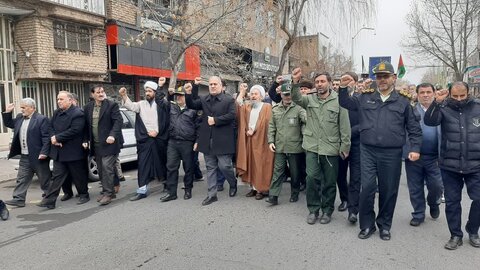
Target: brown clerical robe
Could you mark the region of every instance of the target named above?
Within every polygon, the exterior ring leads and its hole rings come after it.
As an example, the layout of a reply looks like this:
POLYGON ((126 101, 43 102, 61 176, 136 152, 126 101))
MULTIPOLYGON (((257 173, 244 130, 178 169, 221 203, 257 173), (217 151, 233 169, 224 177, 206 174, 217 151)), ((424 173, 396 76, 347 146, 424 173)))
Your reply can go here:
POLYGON ((267 137, 268 131, 269 121, 271 117, 271 105, 265 102, 260 111, 253 136, 247 136, 248 125, 252 108, 251 104, 245 104, 241 106, 237 106, 238 136, 237 145, 237 154, 236 165, 237 171, 243 182, 249 183, 259 192, 268 192, 270 186, 273 170, 274 153, 269 150, 267 137))

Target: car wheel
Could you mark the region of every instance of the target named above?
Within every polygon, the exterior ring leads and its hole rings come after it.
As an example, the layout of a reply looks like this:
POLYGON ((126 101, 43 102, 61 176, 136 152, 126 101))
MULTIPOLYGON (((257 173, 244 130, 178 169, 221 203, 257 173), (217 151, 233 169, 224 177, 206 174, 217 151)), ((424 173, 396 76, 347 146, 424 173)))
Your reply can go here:
POLYGON ((95 182, 99 181, 99 177, 97 165, 95 158, 96 157, 89 157, 88 160, 88 169, 89 179, 91 182, 95 182))

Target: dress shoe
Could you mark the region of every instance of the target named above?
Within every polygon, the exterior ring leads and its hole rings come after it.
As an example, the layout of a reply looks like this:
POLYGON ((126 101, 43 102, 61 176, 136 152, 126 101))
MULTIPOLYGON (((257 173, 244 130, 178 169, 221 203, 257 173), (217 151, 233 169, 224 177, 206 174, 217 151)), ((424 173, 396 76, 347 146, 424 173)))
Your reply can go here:
POLYGON ((272 205, 278 205, 278 196, 269 196, 266 200, 266 202, 272 205))
POLYGON ((101 194, 97 197, 96 201, 99 202, 102 200, 105 195, 101 194))
POLYGON ((73 196, 73 194, 69 194, 67 193, 63 195, 60 199, 62 201, 66 201, 70 200, 73 196))
POLYGON ((256 196, 255 194, 255 199, 257 200, 261 200, 268 195, 265 194, 260 192, 257 192, 256 196))
POLYGON ((103 196, 103 198, 99 201, 100 205, 108 205, 112 200, 113 199, 109 196, 103 196))
POLYGON ((41 202, 37 204, 37 206, 42 207, 44 207, 48 209, 54 209, 55 207, 55 203, 51 204, 53 203, 47 203, 42 200, 41 202))
POLYGON ((114 193, 118 193, 120 189, 120 185, 116 185, 115 187, 114 185, 114 193))
POLYGON ((289 200, 289 202, 293 203, 298 201, 299 197, 299 195, 297 194, 291 194, 291 196, 289 200))
POLYGON ((469 234, 469 243, 474 247, 480 248, 480 240, 478 232, 476 233, 471 233, 473 232, 469 231, 468 222, 467 225, 465 227, 466 232, 469 234))
POLYGON ((170 201, 175 200, 177 199, 177 195, 169 194, 167 193, 166 195, 161 198, 160 199, 161 202, 166 202, 170 201))
POLYGON ((144 194, 137 193, 137 194, 129 199, 131 201, 138 201, 138 200, 146 198, 147 196, 148 195, 144 194))
POLYGON ((321 218, 320 219, 320 223, 322 224, 326 224, 330 223, 331 219, 331 214, 324 214, 326 213, 322 214, 321 218))
POLYGON ((299 189, 299 191, 305 191, 306 187, 306 184, 305 183, 301 183, 299 189))
POLYGON ((251 190, 244 196, 249 197, 254 197, 257 193, 257 191, 252 189, 253 190, 251 190))
POLYGON ((456 236, 452 236, 449 240, 445 245, 444 248, 450 250, 456 250, 458 247, 463 245, 463 242, 462 237, 456 236))
POLYGON ((77 203, 77 205, 80 205, 88 202, 89 200, 90 202, 90 198, 88 197, 80 197, 77 203))
POLYGON ((9 211, 6 206, 3 202, 0 202, 0 219, 5 220, 7 220, 9 217, 9 211))
POLYGON ((119 178, 119 181, 122 182, 126 181, 125 176, 124 178, 123 176, 119 178))
POLYGON ((202 205, 205 206, 217 201, 218 200, 217 196, 212 196, 214 197, 208 197, 202 201, 202 205))
POLYGON ((234 197, 236 195, 237 191, 237 186, 235 185, 234 187, 230 187, 229 192, 229 197, 234 197))
POLYGON ((424 222, 423 220, 416 218, 412 218, 410 222, 410 225, 416 227, 420 225, 420 224, 424 222))
POLYGON ((184 200, 188 200, 192 198, 192 192, 189 190, 185 190, 184 197, 183 196, 184 200))
POLYGON ((17 200, 13 199, 15 200, 8 200, 3 202, 6 204, 12 206, 21 207, 25 207, 25 202, 23 201, 17 200))
POLYGON ((480 248, 480 238, 478 234, 469 234, 469 243, 474 247, 480 248))
POLYGON ((347 210, 347 203, 346 201, 342 201, 340 205, 338 207, 338 211, 342 212, 346 210, 347 210))
POLYGON ((220 192, 224 190, 224 186, 222 185, 218 185, 217 187, 217 191, 220 192))
POLYGON ((430 209, 430 215, 433 219, 437 219, 438 218, 440 214, 440 210, 438 205, 434 205, 436 206, 431 206, 430 209))
POLYGON ((358 235, 358 238, 363 239, 368 239, 376 230, 376 228, 374 227, 372 228, 362 229, 358 235))
POLYGON ((355 224, 358 221, 357 214, 351 213, 349 213, 348 220, 351 224, 355 224))
POLYGON ((307 223, 311 225, 315 224, 316 220, 318 219, 318 215, 320 214, 316 213, 310 213, 307 218, 307 223))
POLYGON ((391 239, 391 234, 389 230, 382 229, 381 231, 380 229, 380 238, 383 240, 387 241, 391 239))

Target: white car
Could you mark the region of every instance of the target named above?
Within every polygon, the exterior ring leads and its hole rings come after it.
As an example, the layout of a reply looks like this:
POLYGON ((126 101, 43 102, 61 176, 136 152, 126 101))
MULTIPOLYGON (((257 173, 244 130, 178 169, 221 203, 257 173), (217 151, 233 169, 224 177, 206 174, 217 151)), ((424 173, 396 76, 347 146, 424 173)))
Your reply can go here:
MULTIPOLYGON (((136 145, 135 132, 135 113, 127 110, 124 108, 119 108, 123 119, 122 132, 124 140, 123 148, 121 150, 119 156, 120 164, 136 161, 137 159, 136 145)), ((90 181, 98 181, 99 179, 97 165, 94 157, 90 156, 88 160, 89 176, 90 181)))

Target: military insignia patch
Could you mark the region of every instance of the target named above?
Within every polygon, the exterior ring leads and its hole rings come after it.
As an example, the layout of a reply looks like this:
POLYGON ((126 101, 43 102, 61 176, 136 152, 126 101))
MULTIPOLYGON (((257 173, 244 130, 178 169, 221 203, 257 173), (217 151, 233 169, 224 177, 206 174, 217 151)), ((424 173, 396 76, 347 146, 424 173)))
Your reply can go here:
POLYGON ((409 99, 412 99, 413 97, 411 94, 406 91, 403 91, 403 90, 399 92, 399 94, 409 99))
POLYGON ((371 93, 375 92, 375 90, 371 88, 367 89, 362 90, 362 93, 371 93))
POLYGON ((480 127, 480 117, 477 117, 472 119, 472 124, 476 127, 480 127))

